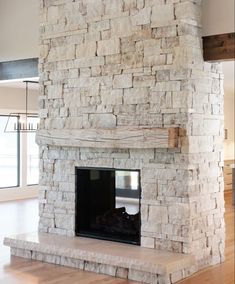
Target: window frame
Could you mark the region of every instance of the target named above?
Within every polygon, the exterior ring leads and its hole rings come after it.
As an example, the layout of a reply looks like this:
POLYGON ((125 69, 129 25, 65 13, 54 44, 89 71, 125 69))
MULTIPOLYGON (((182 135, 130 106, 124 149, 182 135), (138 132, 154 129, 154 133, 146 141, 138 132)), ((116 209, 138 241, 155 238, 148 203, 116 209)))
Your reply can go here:
MULTIPOLYGON (((20 150, 20 132, 18 131, 16 131, 17 135, 16 134, 17 143, 16 147, 17 153, 16 157, 17 161, 17 185, 11 186, 3 186, 5 187, 0 186, 0 190, 3 189, 11 188, 15 188, 20 187, 20 172, 21 168, 20 166, 21 160, 20 153, 21 155, 20 150)), ((18 115, 15 115, 11 117, 15 117, 17 120, 17 124, 19 121, 20 117, 18 115)), ((9 115, 4 114, 0 114, 0 117, 9 117, 9 115)))

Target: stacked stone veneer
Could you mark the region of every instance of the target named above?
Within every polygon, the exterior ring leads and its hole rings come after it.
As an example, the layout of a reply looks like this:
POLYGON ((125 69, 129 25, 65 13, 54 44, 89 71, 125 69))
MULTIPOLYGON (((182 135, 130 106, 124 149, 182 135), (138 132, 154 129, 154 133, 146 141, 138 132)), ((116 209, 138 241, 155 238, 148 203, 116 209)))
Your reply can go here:
POLYGON ((220 64, 204 63, 202 55, 200 17, 201 11, 200 0, 41 0, 41 52, 39 65, 40 69, 41 95, 40 100, 40 129, 69 129, 71 132, 76 129, 99 128, 119 128, 123 126, 168 127, 180 127, 185 130, 178 149, 108 149, 69 147, 61 147, 50 145, 46 138, 40 146, 40 231, 73 236, 75 231, 75 166, 104 167, 141 170, 141 245, 146 247, 195 254, 197 261, 196 269, 222 261, 224 251, 224 212, 222 167, 223 163, 223 97, 221 68, 220 64))

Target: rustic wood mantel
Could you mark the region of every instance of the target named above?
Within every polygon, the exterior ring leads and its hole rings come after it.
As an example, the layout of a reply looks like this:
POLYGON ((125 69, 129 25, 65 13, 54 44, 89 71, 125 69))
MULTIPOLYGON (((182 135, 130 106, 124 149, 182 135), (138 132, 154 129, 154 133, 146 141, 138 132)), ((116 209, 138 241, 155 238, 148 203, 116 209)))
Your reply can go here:
POLYGON ((235 58, 235 34, 234 32, 232 33, 222 34, 203 37, 203 46, 204 60, 207 61, 213 61, 230 60, 234 60, 235 58))
POLYGON ((36 142, 40 145, 46 145, 65 146, 76 147, 109 148, 146 148, 177 148, 178 146, 179 128, 142 128, 124 127, 119 128, 109 129, 84 129, 62 130, 38 130, 36 137, 36 142))

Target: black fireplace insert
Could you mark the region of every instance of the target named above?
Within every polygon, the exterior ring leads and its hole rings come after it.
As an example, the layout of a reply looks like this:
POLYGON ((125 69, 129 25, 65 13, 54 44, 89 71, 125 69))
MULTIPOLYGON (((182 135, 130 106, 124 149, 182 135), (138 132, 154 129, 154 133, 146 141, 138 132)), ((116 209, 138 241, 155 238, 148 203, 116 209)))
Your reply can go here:
POLYGON ((76 168, 76 223, 75 230, 77 236, 81 236, 114 241, 133 244, 140 245, 140 174, 139 170, 105 169, 107 168, 76 168))

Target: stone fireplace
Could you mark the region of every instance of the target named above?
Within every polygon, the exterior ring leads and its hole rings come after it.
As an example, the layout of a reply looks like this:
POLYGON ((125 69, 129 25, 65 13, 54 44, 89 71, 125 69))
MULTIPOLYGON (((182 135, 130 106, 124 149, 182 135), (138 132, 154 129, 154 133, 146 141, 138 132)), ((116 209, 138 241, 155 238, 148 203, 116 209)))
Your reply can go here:
POLYGON ((77 0, 41 0, 41 51, 39 63, 41 96, 39 102, 40 128, 37 134, 37 141, 40 146, 40 190, 39 194, 40 212, 39 232, 74 237, 79 230, 79 224, 76 220, 76 189, 77 169, 105 168, 115 170, 138 171, 140 178, 140 246, 157 251, 160 250, 194 256, 196 262, 187 267, 190 272, 182 274, 177 280, 207 266, 218 263, 223 260, 224 250, 224 228, 223 177, 222 173, 223 159, 223 78, 220 64, 204 63, 201 44, 201 0, 77 0))

